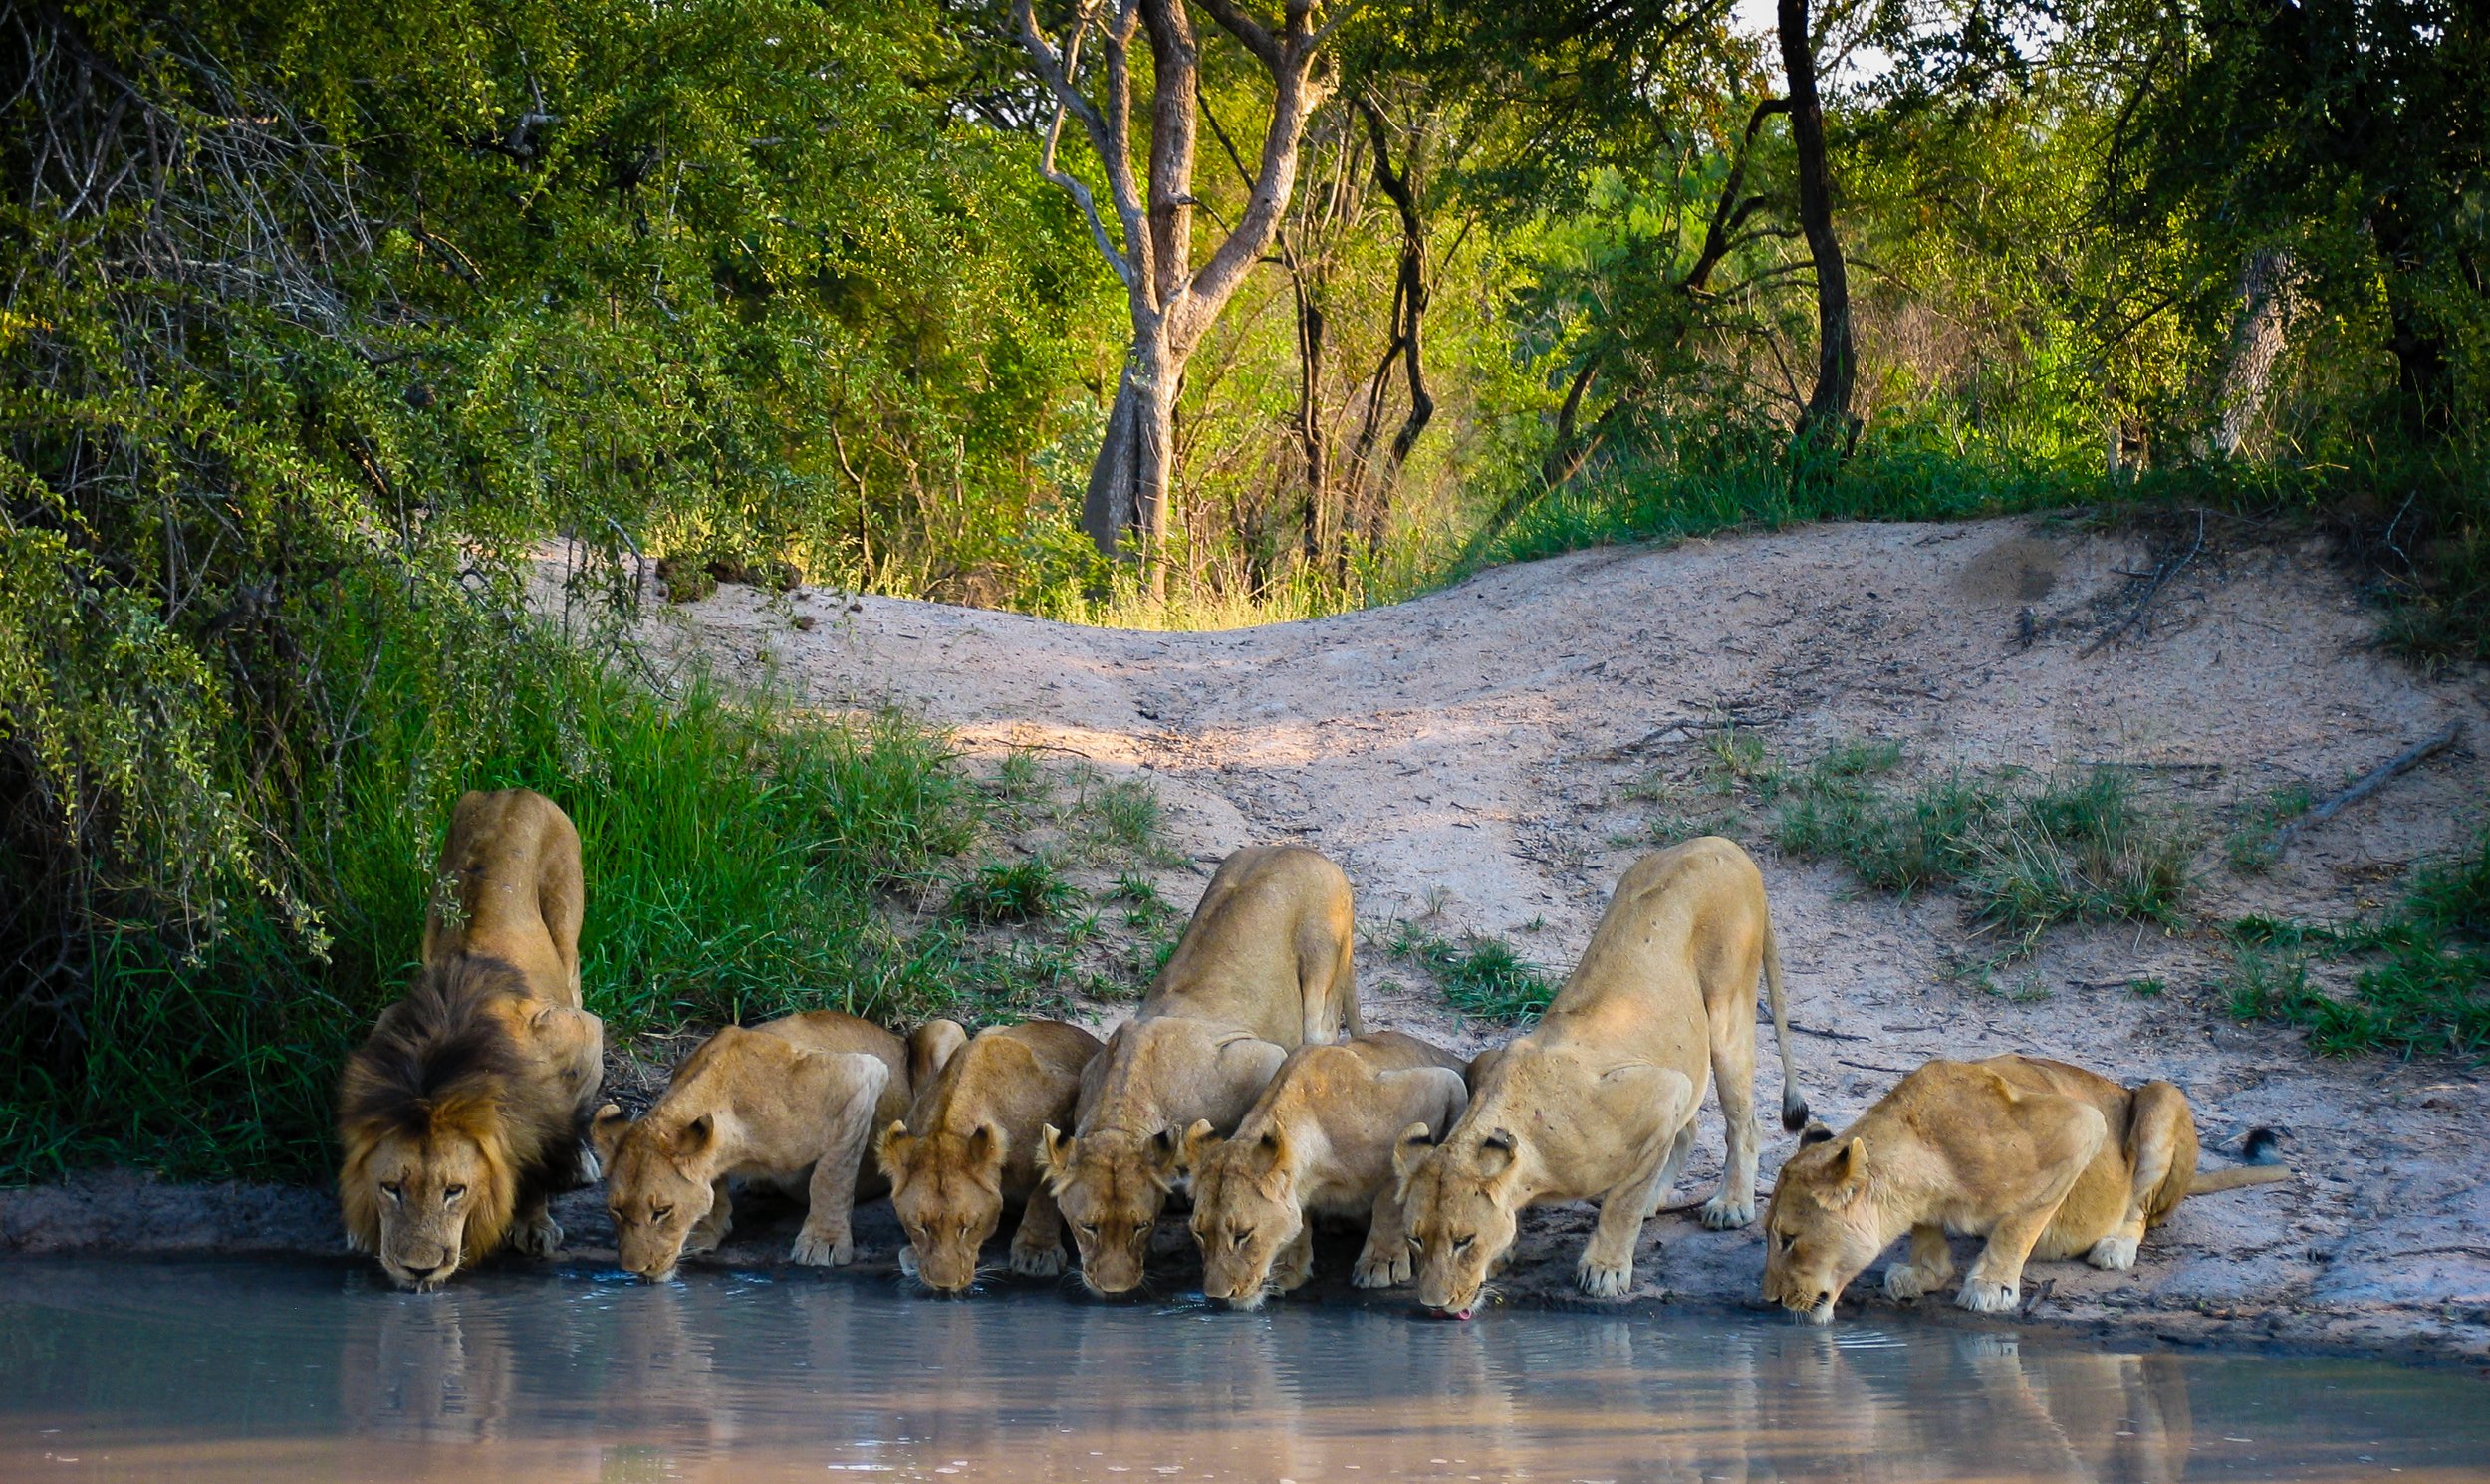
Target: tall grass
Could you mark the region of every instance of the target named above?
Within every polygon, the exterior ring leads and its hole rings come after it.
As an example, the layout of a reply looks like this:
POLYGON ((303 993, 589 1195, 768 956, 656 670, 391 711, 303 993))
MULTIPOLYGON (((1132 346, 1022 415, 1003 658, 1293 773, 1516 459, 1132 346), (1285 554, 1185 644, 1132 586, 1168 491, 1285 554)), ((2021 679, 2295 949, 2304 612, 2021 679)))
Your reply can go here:
POLYGON ((359 634, 373 677, 361 741, 342 753, 326 817, 305 819, 296 841, 320 925, 308 934, 270 908, 240 902, 205 946, 186 953, 138 921, 101 930, 88 992, 73 1025, 13 1003, 0 1018, 0 1181, 25 1181, 96 1161, 132 1163, 185 1176, 317 1177, 325 1170, 336 1068, 414 967, 430 870, 454 799, 463 788, 533 787, 569 811, 581 831, 589 898, 581 948, 585 996, 618 1042, 645 1031, 829 1006, 886 1018, 911 1014, 935 993, 873 908, 877 888, 930 875, 939 859, 964 849, 975 832, 977 797, 936 736, 890 716, 863 722, 811 718, 767 697, 738 696, 696 673, 662 696, 525 628, 494 649, 507 666, 472 692, 490 717, 447 715, 422 669, 439 654, 390 630, 359 634))

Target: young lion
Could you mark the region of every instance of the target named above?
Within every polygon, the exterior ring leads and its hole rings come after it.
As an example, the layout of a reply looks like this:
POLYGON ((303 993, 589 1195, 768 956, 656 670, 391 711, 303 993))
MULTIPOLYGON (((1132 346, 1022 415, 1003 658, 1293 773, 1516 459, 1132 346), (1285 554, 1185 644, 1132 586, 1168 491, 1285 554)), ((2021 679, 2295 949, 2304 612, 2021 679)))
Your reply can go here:
MULTIPOLYGON (((1023 1215, 1009 1248, 1012 1272, 1050 1278, 1062 1272, 1061 1223, 1054 1199, 1039 1180, 1036 1159, 1040 1130, 1051 1121, 1070 1121, 1083 1072, 1102 1046, 1088 1031, 1061 1021, 1040 1020, 986 1030, 943 1056, 930 1076, 919 1082, 907 1117, 885 1126, 874 1152, 891 1185, 893 1206, 910 1245, 900 1253, 901 1268, 937 1292, 956 1295, 976 1281, 980 1251, 996 1230, 1007 1204, 1023 1204, 1023 1215)), ((939 1021, 930 1025, 950 1027, 954 1038, 965 1038, 953 1022, 939 1021)))
POLYGON ((1039 1157, 1048 1187, 1073 1230, 1083 1282, 1096 1294, 1111 1295, 1137 1287, 1152 1230, 1176 1175, 1179 1130, 1203 1118, 1220 1130, 1231 1129, 1292 1048, 1362 1032, 1352 969, 1353 904, 1349 882, 1338 866, 1314 851, 1287 847, 1254 847, 1232 854, 1210 882, 1183 937, 1132 1019, 1119 1027, 1084 1074, 1072 1138, 1046 1124, 1039 1157))
POLYGON ((1514 1240, 1519 1213, 1529 1205, 1598 1197, 1601 1215, 1577 1267, 1577 1282, 1587 1294, 1614 1298, 1630 1288, 1634 1249, 1643 1222, 1663 1203, 1691 1148, 1706 1080, 1716 1081, 1726 1129, 1727 1161, 1720 1187, 1702 1212, 1706 1226, 1730 1228, 1753 1220, 1758 1134, 1753 1113, 1754 984, 1762 971, 1784 1063, 1784 1125, 1795 1129, 1806 1119, 1789 1049, 1780 963, 1760 874, 1743 850, 1727 840, 1706 837, 1645 858, 1623 876, 1579 965, 1533 1032, 1510 1044, 1478 1073, 1467 1110, 1439 1143, 1416 1125, 1407 1130, 1393 1154, 1424 1305, 1464 1319, 1514 1240))
POLYGON ((1259 1307, 1268 1294, 1292 1292, 1313 1273, 1311 1221, 1317 1216, 1368 1220, 1368 1237, 1351 1275, 1357 1288, 1384 1287, 1409 1277, 1410 1266, 1391 1161, 1396 1139, 1413 1122, 1435 1130, 1449 1127, 1467 1103, 1463 1060, 1413 1037, 1380 1030, 1337 1044, 1304 1046, 1290 1054, 1229 1139, 1221 1140, 1207 1119, 1190 1125, 1179 1157, 1192 1182, 1191 1230, 1203 1253, 1205 1295, 1245 1310, 1259 1307))
POLYGON ((791 1260, 806 1265, 845 1265, 854 1259, 850 1220, 870 1131, 905 1110, 908 1099, 908 1049, 896 1036, 861 1018, 831 1010, 784 1016, 754 1028, 723 1027, 678 1067, 663 1097, 635 1122, 611 1103, 598 1111, 592 1133, 609 1171, 610 1205, 622 1267, 653 1283, 670 1279, 681 1256, 714 1250, 732 1230, 731 1180, 764 1183, 808 1202, 808 1213, 792 1247, 791 1260))
POLYGON ((426 915, 422 971, 406 996, 386 1010, 345 1068, 340 1090, 341 1204, 350 1247, 374 1255, 397 1285, 427 1291, 506 1243, 535 1256, 558 1250, 564 1233, 546 1211, 548 1198, 594 1177, 583 1161, 582 1139, 602 1072, 602 1022, 582 1008, 577 948, 584 898, 579 836, 565 812, 538 793, 515 789, 460 798, 434 873, 440 888, 426 915))
POLYGON ((1932 1061, 1912 1072, 1839 1136, 1815 1126, 1780 1173, 1768 1214, 1764 1298, 1822 1324, 1830 1320, 1840 1293, 1897 1237, 1910 1233, 1909 1259, 1885 1272, 1887 1294, 1908 1301, 1940 1288, 1953 1274, 1948 1232, 1988 1239, 1955 1298, 1961 1307, 2003 1313, 2019 1307, 2021 1274, 2028 1259, 2057 1260, 2080 1255, 2105 1270, 2131 1269, 2144 1231, 2163 1221, 2185 1196, 2288 1178, 2289 1171, 2269 1162, 2275 1136, 2260 1128, 2248 1137, 2251 1167, 2197 1173, 2198 1137, 2190 1109, 2177 1087, 2157 1080, 2130 1090, 2089 1071, 2056 1061, 2007 1055, 1976 1063, 1932 1061))

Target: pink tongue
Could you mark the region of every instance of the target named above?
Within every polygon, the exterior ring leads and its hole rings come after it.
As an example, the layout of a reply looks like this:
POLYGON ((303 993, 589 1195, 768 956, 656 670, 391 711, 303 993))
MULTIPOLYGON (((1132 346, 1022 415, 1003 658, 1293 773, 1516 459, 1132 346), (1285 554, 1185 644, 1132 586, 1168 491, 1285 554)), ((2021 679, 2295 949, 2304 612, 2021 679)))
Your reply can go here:
POLYGON ((1472 1309, 1464 1309, 1453 1312, 1452 1317, 1459 1321, 1468 1321, 1472 1316, 1472 1309))

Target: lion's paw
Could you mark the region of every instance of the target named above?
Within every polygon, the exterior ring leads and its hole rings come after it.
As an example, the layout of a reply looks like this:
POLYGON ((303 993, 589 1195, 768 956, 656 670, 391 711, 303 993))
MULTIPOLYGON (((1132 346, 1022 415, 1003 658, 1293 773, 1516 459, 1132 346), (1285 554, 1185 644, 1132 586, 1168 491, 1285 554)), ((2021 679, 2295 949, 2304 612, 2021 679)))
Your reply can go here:
POLYGON ((1632 1285, 1632 1265, 1630 1261, 1614 1265, 1598 1263, 1585 1259, 1577 1268, 1577 1284, 1586 1295, 1601 1298, 1621 1298, 1632 1285))
POLYGON ((2131 1237, 2111 1236, 2098 1241, 2087 1254, 2086 1260, 2095 1267, 2113 1271, 2128 1271, 2134 1266, 2138 1250, 2138 1242, 2131 1237))
POLYGON ((1405 1245, 1393 1251, 1378 1255, 1362 1254, 1353 1267, 1352 1285, 1359 1288, 1382 1288, 1404 1283, 1411 1277, 1412 1269, 1405 1245))
POLYGON ((522 1220, 513 1227, 510 1245, 523 1255, 541 1258, 552 1256, 560 1250, 565 1236, 563 1228, 547 1213, 540 1213, 522 1220))
POLYGON ((723 1226, 696 1228, 688 1234, 681 1250, 683 1255, 697 1255, 716 1251, 723 1243, 730 1228, 723 1226))
POLYGON ((1883 1282, 1884 1291, 1889 1298, 1902 1302, 1914 1301, 1923 1297, 1943 1282, 1943 1276, 1926 1273, 1913 1265, 1898 1264, 1886 1269, 1883 1282))
POLYGON ((855 1252, 852 1235, 845 1231, 829 1234, 807 1229, 799 1232, 791 1250, 791 1260, 797 1264, 811 1266, 843 1266, 854 1262, 855 1252))
POLYGON ((1061 1276, 1065 1269, 1065 1255, 1060 1245, 1055 1244, 1022 1246, 1016 1243, 1010 1249, 1009 1259, 1010 1269, 1016 1275, 1037 1278, 1053 1278, 1061 1276))
POLYGON ((1705 1227, 1716 1230, 1725 1230, 1745 1227, 1755 1220, 1755 1207, 1751 1196, 1741 1199, 1723 1191, 1705 1203, 1700 1210, 1700 1221, 1705 1227))
POLYGON ((896 1264, 903 1277, 915 1280, 919 1275, 918 1259, 911 1244, 903 1244, 898 1250, 896 1257, 896 1264))
POLYGON ((2011 1313, 2020 1307, 2020 1287, 1984 1280, 1970 1280, 1963 1284, 1954 1301, 1961 1307, 1979 1313, 2011 1313))

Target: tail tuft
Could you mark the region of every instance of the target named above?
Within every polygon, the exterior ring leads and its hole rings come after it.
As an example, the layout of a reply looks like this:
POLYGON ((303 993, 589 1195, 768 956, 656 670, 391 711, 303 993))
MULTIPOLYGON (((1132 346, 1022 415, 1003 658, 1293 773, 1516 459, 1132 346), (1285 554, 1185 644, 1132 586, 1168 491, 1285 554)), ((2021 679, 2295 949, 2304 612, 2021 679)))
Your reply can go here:
POLYGON ((1781 1107, 1781 1120, 1786 1131, 1797 1132, 1806 1126, 1810 1116, 1810 1110, 1805 1100, 1794 1087, 1786 1088, 1781 1107))
POLYGON ((2272 1165, 2280 1162, 2279 1146, 2282 1139, 2277 1131, 2269 1127, 2260 1126, 2251 1129, 2243 1141, 2241 1155, 2243 1162, 2254 1165, 2272 1165))

